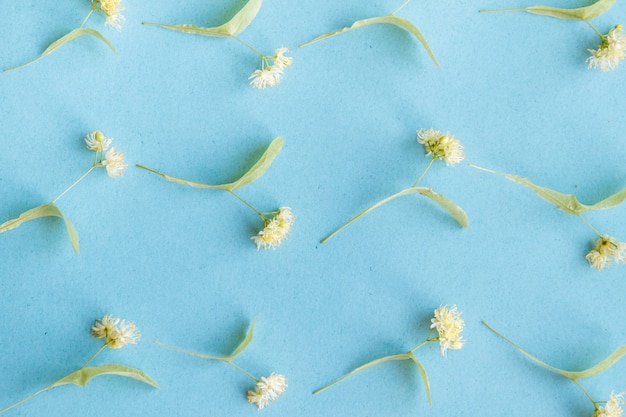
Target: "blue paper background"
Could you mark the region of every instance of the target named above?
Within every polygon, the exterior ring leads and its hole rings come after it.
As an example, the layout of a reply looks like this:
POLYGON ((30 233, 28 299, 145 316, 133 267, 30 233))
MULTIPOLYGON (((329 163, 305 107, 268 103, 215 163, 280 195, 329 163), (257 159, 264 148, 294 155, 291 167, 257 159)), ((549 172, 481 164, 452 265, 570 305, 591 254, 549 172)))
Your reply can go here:
MULTIPOLYGON (((367 27, 300 49, 296 45, 359 19, 389 13, 399 6, 397 1, 348 2, 268 0, 241 37, 269 55, 280 45, 292 48, 294 61, 281 84, 261 92, 248 87, 246 77, 260 65, 256 56, 232 40, 194 36, 141 25, 141 21, 219 25, 245 3, 232 0, 128 1, 123 32, 102 28, 102 17, 93 17, 87 25, 101 30, 119 50, 118 57, 96 39, 77 39, 30 67, 0 75, 0 223, 53 198, 90 166, 92 154, 84 149, 83 135, 97 129, 114 138, 130 166, 122 179, 112 180, 99 169, 58 202, 81 236, 81 254, 74 254, 60 219, 39 219, 1 235, 0 409, 76 369, 100 346, 87 332, 93 320, 109 313, 135 321, 144 335, 139 345, 103 353, 96 363, 117 362, 140 368, 159 382, 160 391, 125 378, 101 377, 84 388, 70 386, 54 389, 7 413, 16 416, 252 415, 257 411, 244 400, 253 383, 231 368, 157 347, 154 340, 209 354, 228 354, 257 317, 255 339, 237 363, 257 375, 282 372, 290 379, 287 393, 263 413, 278 416, 378 415, 391 416, 561 415, 590 416, 594 408, 574 384, 530 362, 481 324, 485 320, 552 365, 576 371, 594 365, 626 341, 625 266, 614 266, 598 274, 584 260, 594 236, 577 218, 563 214, 519 185, 461 164, 451 169, 438 161, 422 183, 453 199, 468 212, 471 227, 464 231, 444 212, 424 198, 406 196, 366 216, 322 246, 317 242, 363 208, 412 184, 429 161, 415 140, 415 129, 431 127, 452 133, 464 144, 468 162, 531 178, 533 182, 595 202, 625 187, 624 103, 626 67, 611 73, 587 70, 584 60, 599 39, 584 23, 523 14, 478 14, 480 8, 532 6, 524 2, 413 1, 398 14, 419 26, 444 69, 437 70, 419 43, 402 29, 383 25, 367 27), (214 183, 231 181, 246 171, 276 135, 285 138, 285 147, 264 176, 239 193, 264 211, 290 205, 297 217, 292 235, 278 250, 257 252, 249 238, 262 227, 253 213, 226 193, 183 187, 133 167, 137 162, 179 177, 214 183), (433 406, 429 408, 417 369, 407 362, 389 363, 367 371, 315 397, 310 393, 368 360, 408 350, 425 338, 433 308, 455 302, 465 314, 467 346, 442 358, 435 344, 418 351, 431 380, 433 406)), ((28 1, 5 3, 0 35, 1 67, 16 66, 38 55, 48 44, 78 25, 90 9, 87 1, 48 2, 28 1)), ((626 361, 584 384, 599 401, 625 388, 626 361)), ((625 241, 624 206, 586 216, 598 229, 625 241)), ((593 23, 604 32, 625 19, 626 5, 620 2, 593 23)), ((553 7, 587 6, 586 1, 553 1, 553 7)))

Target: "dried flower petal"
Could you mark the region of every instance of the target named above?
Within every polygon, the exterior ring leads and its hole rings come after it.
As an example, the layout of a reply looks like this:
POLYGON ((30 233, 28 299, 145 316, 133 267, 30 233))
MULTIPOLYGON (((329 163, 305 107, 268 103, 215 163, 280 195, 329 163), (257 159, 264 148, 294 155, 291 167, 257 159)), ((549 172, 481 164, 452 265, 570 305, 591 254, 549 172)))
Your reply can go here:
POLYGON ((600 406, 597 406, 593 417, 622 417, 623 413, 623 409, 621 407, 622 404, 625 404, 624 399, 624 395, 626 392, 623 392, 619 394, 614 394, 614 391, 612 391, 609 399, 606 403, 604 407, 600 406))
POLYGON ((262 70, 258 70, 254 71, 250 77, 250 85, 254 88, 262 90, 269 86, 273 86, 278 84, 282 80, 283 70, 277 66, 269 66, 262 70))
POLYGON ((114 147, 111 147, 107 152, 105 156, 106 159, 102 161, 102 165, 105 166, 108 175, 113 178, 122 176, 123 172, 128 166, 123 162, 125 158, 123 153, 116 151, 114 147))
POLYGON ((595 249, 591 250, 586 256, 587 261, 589 262, 590 266, 600 271, 605 267, 613 264, 614 263, 626 262, 626 243, 618 242, 615 238, 605 235, 595 241, 595 249))
POLYGON ((441 306, 434 311, 434 318, 431 319, 431 324, 430 328, 436 329, 439 335, 439 341, 441 349, 441 353, 445 356, 448 349, 457 350, 462 348, 465 342, 462 338, 462 333, 464 326, 464 321, 460 316, 461 314, 458 310, 456 305, 452 305, 449 309, 448 306, 441 306))
POLYGON ((113 139, 111 138, 107 138, 103 133, 98 131, 93 131, 95 132, 90 133, 85 136, 85 141, 88 149, 94 151, 99 152, 106 151, 110 145, 113 139))
POLYGON ((595 68, 599 68, 604 72, 615 70, 619 65, 625 56, 626 44, 626 35, 622 31, 622 26, 619 24, 612 28, 607 35, 603 37, 601 45, 599 46, 597 50, 590 49, 591 56, 587 60, 589 69, 595 68))
POLYGON ((128 344, 135 344, 139 341, 141 336, 139 330, 134 323, 123 319, 115 318, 110 315, 105 315, 102 319, 96 320, 90 332, 95 338, 105 338, 105 343, 111 348, 118 349, 128 344))
POLYGON ((451 135, 448 133, 444 134, 440 131, 432 129, 422 129, 417 132, 417 141, 425 146, 426 155, 432 155, 432 159, 443 159, 449 167, 461 162, 465 157, 462 144, 451 135))
POLYGON ((283 240, 285 240, 292 227, 295 217, 289 207, 280 207, 277 215, 266 223, 264 229, 259 232, 257 236, 250 237, 252 238, 257 246, 257 250, 263 247, 264 249, 275 248, 279 247, 283 240))
POLYGON ((283 55, 290 52, 290 49, 283 47, 280 48, 276 49, 275 53, 273 57, 274 65, 278 69, 283 70, 290 66, 293 62, 293 58, 283 55))
POLYGON ((125 21, 125 17, 120 12, 126 9, 121 3, 122 0, 99 0, 100 10, 106 14, 105 25, 116 29, 121 30, 123 22, 125 21))

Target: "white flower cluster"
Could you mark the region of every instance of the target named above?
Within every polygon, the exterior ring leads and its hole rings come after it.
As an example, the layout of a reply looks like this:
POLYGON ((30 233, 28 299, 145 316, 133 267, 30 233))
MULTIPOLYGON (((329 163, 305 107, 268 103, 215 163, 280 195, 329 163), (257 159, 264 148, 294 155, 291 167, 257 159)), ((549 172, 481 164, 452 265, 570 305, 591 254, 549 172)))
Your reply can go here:
POLYGON ((106 151, 105 158, 101 163, 106 169, 109 176, 113 178, 122 176, 123 172, 128 166, 124 163, 125 155, 114 148, 115 147, 108 148, 113 140, 112 138, 108 138, 102 133, 98 131, 95 131, 86 135, 85 140, 87 148, 97 153, 106 151))
POLYGON ((118 30, 122 30, 122 25, 126 18, 120 12, 126 9, 121 3, 122 0, 99 0, 98 3, 101 11, 105 13, 106 16, 105 25, 113 28, 118 30))
POLYGON ((118 349, 128 344, 135 344, 139 341, 141 336, 139 330, 132 321, 130 322, 124 319, 115 318, 110 315, 105 315, 102 319, 96 320, 90 331, 91 335, 97 338, 105 338, 105 342, 107 346, 114 349, 118 349))
POLYGON ((604 407, 598 405, 595 412, 592 417, 623 417, 623 410, 621 405, 626 403, 624 400, 624 395, 626 392, 623 392, 619 394, 614 394, 614 391, 612 391, 609 399, 606 403, 604 407))
POLYGON ((258 381, 254 390, 248 390, 247 397, 248 402, 256 405, 259 411, 267 407, 271 401, 276 401, 285 391, 287 387, 287 380, 284 375, 273 373, 268 377, 262 377, 260 381, 258 381))
POLYGON ((460 317, 462 312, 459 312, 456 305, 452 305, 449 309, 448 306, 441 306, 434 311, 434 318, 431 319, 431 329, 436 329, 439 335, 439 341, 442 355, 445 356, 448 349, 457 350, 462 348, 465 342, 462 338, 462 333, 464 326, 464 320, 460 317))
POLYGON ((272 57, 263 57, 263 69, 254 71, 250 77, 250 85, 255 88, 262 90, 269 86, 271 87, 280 83, 284 74, 284 70, 292 64, 293 59, 284 55, 291 51, 287 48, 282 47, 277 49, 272 57), (265 65, 266 60, 271 60, 274 62, 270 65, 265 65))
POLYGON ((615 238, 604 235, 595 242, 596 247, 587 254, 586 258, 590 265, 592 267, 600 271, 605 267, 613 264, 614 263, 626 262, 626 243, 618 242, 615 238))
POLYGON ((589 69, 595 68, 599 68, 604 72, 615 70, 619 65, 621 60, 623 60, 625 56, 626 44, 626 36, 622 31, 622 26, 619 24, 612 28, 607 35, 603 37, 602 43, 597 50, 587 50, 592 54, 587 60, 589 69))
POLYGON ((432 155, 432 159, 443 159, 447 165, 452 166, 464 160, 465 156, 462 150, 463 148, 462 144, 451 135, 448 133, 444 134, 440 131, 432 129, 420 129, 417 133, 417 141, 425 146, 426 155, 432 155))
POLYGON ((282 207, 278 209, 278 214, 270 220, 266 222, 264 229, 259 232, 258 235, 251 237, 254 241, 257 247, 257 250, 263 247, 264 249, 275 248, 279 247, 283 240, 285 240, 292 227, 295 217, 289 207, 282 207))

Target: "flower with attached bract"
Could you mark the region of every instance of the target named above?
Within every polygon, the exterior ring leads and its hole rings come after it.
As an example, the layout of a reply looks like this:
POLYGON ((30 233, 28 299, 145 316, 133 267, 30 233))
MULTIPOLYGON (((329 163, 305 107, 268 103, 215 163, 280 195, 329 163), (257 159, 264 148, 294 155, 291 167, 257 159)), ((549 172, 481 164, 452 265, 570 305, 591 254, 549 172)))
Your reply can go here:
POLYGON ((591 417, 622 417, 623 413, 623 409, 621 407, 622 404, 625 404, 624 399, 624 395, 626 392, 623 392, 619 394, 614 394, 614 391, 612 391, 609 399, 606 403, 604 407, 600 406, 596 406, 595 414, 591 417))
POLYGON ((123 319, 115 318, 110 315, 105 315, 102 319, 96 320, 90 332, 95 338, 104 338, 109 348, 118 349, 128 344, 135 344, 139 341, 141 336, 139 330, 134 323, 123 319))
POLYGON ((111 138, 107 138, 103 133, 98 131, 93 131, 95 132, 90 133, 85 136, 85 141, 88 149, 94 151, 99 152, 106 151, 109 147, 113 139, 111 138))
POLYGON ((604 72, 615 70, 619 65, 621 60, 623 60, 625 56, 626 44, 626 35, 622 31, 622 25, 618 24, 614 28, 610 30, 608 34, 602 37, 602 42, 597 50, 590 49, 591 56, 587 60, 589 69, 595 68, 599 68, 604 72))
POLYGON ((266 220, 263 230, 260 231, 257 236, 250 237, 252 238, 257 246, 257 250, 262 247, 266 249, 270 248, 274 249, 280 246, 283 240, 285 240, 292 227, 295 217, 289 207, 281 207, 276 215, 270 220, 266 220))
POLYGON ((105 25, 116 29, 121 31, 122 25, 126 18, 120 13, 126 8, 121 4, 121 0, 99 0, 98 2, 101 10, 106 16, 105 25))
POLYGON ((458 310, 456 305, 452 305, 449 309, 448 306, 441 306, 434 311, 434 318, 431 319, 431 329, 436 329, 439 335, 439 341, 442 355, 445 356, 447 349, 457 350, 462 348, 465 342, 462 338, 462 333, 464 326, 464 320, 460 317, 461 313, 458 310))
POLYGON ((270 401, 275 401, 285 392, 287 385, 287 380, 284 375, 273 373, 268 377, 262 377, 260 381, 258 381, 254 390, 248 390, 247 397, 248 402, 256 405, 259 410, 266 408, 269 405, 270 401))
POLYGON ((462 144, 451 135, 448 133, 444 134, 440 131, 432 129, 420 129, 417 133, 417 141, 425 146, 426 155, 432 155, 432 159, 443 159, 449 167, 461 162, 465 157, 462 144))
POLYGON ((123 172, 128 166, 124 163, 124 154, 118 151, 117 152, 113 146, 107 152, 105 156, 105 160, 102 161, 102 165, 106 167, 107 173, 110 177, 118 177, 122 176, 123 172))
POLYGON ((591 250, 586 256, 587 261, 589 262, 590 266, 600 271, 605 267, 613 264, 614 263, 626 262, 626 243, 618 242, 616 239, 605 234, 595 242, 595 249, 591 250))

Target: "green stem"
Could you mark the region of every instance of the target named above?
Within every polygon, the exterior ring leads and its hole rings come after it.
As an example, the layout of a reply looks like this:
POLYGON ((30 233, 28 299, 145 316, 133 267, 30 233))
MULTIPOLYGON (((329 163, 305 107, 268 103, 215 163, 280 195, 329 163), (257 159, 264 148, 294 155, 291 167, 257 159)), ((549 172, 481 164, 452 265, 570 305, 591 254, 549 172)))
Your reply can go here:
POLYGON ((583 20, 584 22, 588 24, 591 29, 599 36, 602 41, 606 40, 605 39, 605 36, 595 28, 596 27, 592 25, 592 23, 586 20, 583 20))
POLYGON ((235 193, 231 190, 227 190, 227 191, 243 203, 250 208, 258 215, 259 215, 264 222, 266 219, 263 215, 263 213, 258 210, 253 206, 237 194, 235 193))
POLYGON ((362 216, 387 203, 399 197, 412 193, 417 192, 416 187, 411 187, 384 199, 353 216, 350 220, 323 239, 320 243, 323 244, 334 236, 350 224, 362 216))
POLYGON ((594 407, 595 407, 597 403, 590 395, 587 391, 578 381, 574 380, 573 381, 583 392, 594 405, 594 407))
POLYGON ((389 361, 406 360, 410 360, 412 354, 410 351, 409 353, 405 353, 387 356, 371 361, 355 369, 346 375, 330 384, 323 387, 313 392, 314 395, 320 393, 329 388, 360 372, 366 369, 385 362, 389 361))
POLYGON ((228 361, 224 361, 229 364, 250 378, 257 382, 260 380, 254 376, 237 365, 232 362, 228 361))
POLYGON ((584 223, 594 232, 598 235, 598 237, 602 238, 603 236, 600 232, 591 225, 582 215, 578 214, 578 218, 584 223))
POLYGON ((265 57, 265 55, 263 54, 255 48, 251 46, 251 45, 234 35, 229 35, 229 36, 243 45, 247 47, 262 58, 262 61, 265 57))
POLYGON ((53 200, 52 199, 52 203, 55 203, 57 201, 81 181, 95 168, 100 165, 98 164, 94 164, 82 175, 73 183, 60 194, 53 200))
POLYGON ((431 158, 430 162, 429 163, 426 168, 417 180, 413 185, 413 187, 417 186, 417 185, 423 178, 431 167, 435 159, 436 158, 431 158))
POLYGON ((84 363, 79 369, 83 369, 84 368, 96 358, 109 344, 110 343, 104 343, 93 356, 84 363))
POLYGON ((85 24, 94 11, 95 9, 95 5, 96 4, 92 3, 92 7, 90 11, 83 21, 79 27, 82 28, 85 24))
POLYGON ((393 16, 394 15, 407 5, 410 1, 411 0, 406 0, 402 5, 390 14, 391 15, 393 16))

